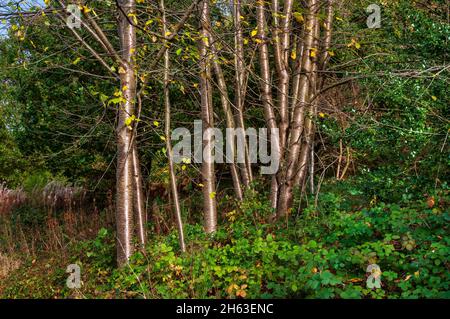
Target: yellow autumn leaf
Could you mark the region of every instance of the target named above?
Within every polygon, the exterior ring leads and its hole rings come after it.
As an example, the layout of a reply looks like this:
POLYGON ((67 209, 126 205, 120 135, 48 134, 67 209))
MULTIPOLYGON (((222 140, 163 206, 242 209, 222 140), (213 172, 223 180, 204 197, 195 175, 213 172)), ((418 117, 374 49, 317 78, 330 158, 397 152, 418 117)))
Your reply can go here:
POLYGON ((304 22, 304 18, 302 14, 298 12, 294 12, 293 15, 297 22, 300 23, 304 22))
POLYGON ((435 96, 430 97, 434 100, 432 101, 437 101, 437 97, 435 96))
POLYGON ((296 54, 296 50, 292 50, 291 55, 290 54, 291 59, 295 60, 297 56, 296 54))
POLYGON ((129 12, 128 17, 132 18, 134 24, 137 25, 138 23, 137 17, 135 13, 130 13, 129 12))
POLYGON ((72 60, 72 64, 75 65, 79 63, 81 59, 82 58, 78 57, 73 61, 72 60))
POLYGON ((251 31, 251 37, 253 37, 257 35, 257 30, 255 29, 251 31))
POLYGON ((93 10, 85 5, 81 7, 82 10, 84 14, 86 14, 90 12, 91 11, 93 10))
POLYGON ((133 116, 126 118, 124 123, 125 123, 126 126, 130 128, 130 126, 135 119, 136 119, 135 115, 131 115, 133 116))
POLYGON ((153 121, 153 125, 156 127, 160 126, 159 125, 159 122, 157 121, 153 121))
POLYGON ((216 192, 211 192, 209 195, 210 198, 213 199, 215 198, 216 194, 216 192))
POLYGON ((351 42, 347 44, 347 47, 352 47, 353 45, 356 49, 360 49, 361 48, 361 44, 358 42, 357 41, 355 38, 352 38, 351 42))
POLYGON ((126 73, 125 69, 124 69, 121 65, 118 70, 119 74, 123 74, 126 73))

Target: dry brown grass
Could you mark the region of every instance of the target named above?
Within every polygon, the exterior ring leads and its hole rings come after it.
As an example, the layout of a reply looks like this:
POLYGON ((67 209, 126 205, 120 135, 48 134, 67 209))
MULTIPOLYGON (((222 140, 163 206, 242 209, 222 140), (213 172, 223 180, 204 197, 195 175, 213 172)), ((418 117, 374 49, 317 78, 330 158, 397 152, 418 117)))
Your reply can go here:
POLYGON ((20 259, 19 259, 7 254, 4 254, 0 252, 0 280, 7 277, 9 273, 10 273, 20 267, 21 263, 20 259))
POLYGON ((16 207, 24 203, 27 197, 25 193, 22 189, 14 190, 8 189, 4 183, 0 183, 0 216, 8 214, 16 207))
POLYGON ((89 199, 84 188, 68 186, 54 181, 49 183, 40 189, 34 189, 27 194, 22 189, 10 190, 4 184, 0 184, 0 252, 5 252, 2 257, 15 255, 35 257, 41 251, 57 253, 64 257, 69 245, 75 241, 95 237, 100 228, 112 225, 114 221, 114 213, 112 201, 112 196, 108 196, 107 204, 104 210, 98 208, 95 199, 89 199), (22 218, 25 210, 27 219, 38 214, 40 218, 38 223, 25 222, 22 218))

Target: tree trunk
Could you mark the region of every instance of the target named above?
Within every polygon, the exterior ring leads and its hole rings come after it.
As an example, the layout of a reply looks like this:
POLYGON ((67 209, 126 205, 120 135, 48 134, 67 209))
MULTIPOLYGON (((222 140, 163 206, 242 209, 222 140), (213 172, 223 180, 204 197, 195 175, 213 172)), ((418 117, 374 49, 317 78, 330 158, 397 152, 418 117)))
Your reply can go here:
MULTIPOLYGON (((265 14, 265 4, 263 0, 257 0, 257 38, 259 42, 260 81, 260 86, 264 111, 264 117, 269 129, 273 129, 278 128, 274 111, 272 94, 271 89, 272 89, 270 75, 269 53, 268 46, 268 38, 266 34, 266 28, 267 26, 265 14)), ((276 174, 273 174, 271 182, 271 190, 270 195, 271 205, 274 210, 277 206, 278 194, 279 189, 276 174)), ((272 141, 272 143, 277 143, 280 141, 272 141)))
MULTIPOLYGON (((325 70, 329 57, 328 51, 331 45, 333 10, 333 0, 327 1, 326 18, 324 24, 325 31, 320 56, 313 65, 313 69, 311 73, 310 86, 310 114, 306 120, 305 129, 306 132, 300 158, 300 168, 297 174, 295 185, 303 185, 303 182, 306 177, 307 166, 310 167, 311 192, 314 188, 314 178, 312 175, 314 172, 314 143, 315 127, 313 119, 315 118, 317 111, 318 95, 324 84, 324 76, 319 77, 318 72, 325 70), (310 162, 308 166, 308 154, 310 162)), ((320 36, 319 24, 316 24, 315 31, 315 38, 313 47, 317 48, 319 45, 318 40, 320 36)))
MULTIPOLYGON (((173 202, 179 237, 180 250, 184 252, 186 251, 182 218, 177 185, 177 181, 174 169, 173 156, 170 131, 171 129, 171 108, 169 90, 170 77, 169 76, 170 64, 169 53, 169 49, 167 49, 164 54, 164 91, 165 113, 165 132, 166 146, 169 166, 170 184, 173 202)), ((160 5, 162 13, 163 35, 164 35, 168 32, 165 9, 164 0, 161 0, 160 5)), ((164 45, 168 45, 166 40, 164 45)))
MULTIPOLYGON (((226 121, 227 128, 235 129, 235 122, 233 117, 233 113, 230 105, 227 87, 224 76, 222 68, 219 62, 218 55, 214 42, 214 37, 210 34, 209 40, 211 44, 211 48, 213 55, 212 63, 213 65, 217 80, 217 85, 220 91, 221 95, 221 103, 225 113, 226 121)), ((243 193, 241 184, 241 180, 236 162, 236 144, 234 138, 226 141, 230 143, 230 147, 232 151, 230 167, 235 194, 239 201, 243 199, 243 193)))
POLYGON ((117 179, 116 190, 117 194, 116 203, 117 251, 117 261, 119 266, 125 265, 128 261, 134 250, 132 240, 134 231, 133 210, 134 171, 132 151, 133 151, 133 131, 127 123, 127 119, 133 115, 135 110, 136 81, 134 71, 133 53, 131 49, 135 48, 136 40, 136 35, 134 26, 130 25, 126 15, 135 11, 135 0, 127 0, 122 2, 122 12, 120 10, 119 33, 121 48, 122 66, 123 72, 119 72, 120 74, 121 90, 123 94, 124 101, 120 103, 118 113, 117 136, 117 171, 116 175, 117 179))
POLYGON ((293 190, 296 175, 299 169, 299 159, 302 149, 302 133, 305 133, 304 123, 305 117, 305 110, 309 107, 310 95, 310 82, 316 53, 313 54, 315 48, 313 48, 316 26, 318 22, 317 16, 318 4, 318 0, 308 0, 308 7, 309 11, 306 20, 305 29, 304 52, 302 59, 302 74, 300 78, 297 103, 294 107, 293 120, 292 118, 290 133, 285 169, 282 176, 282 183, 280 189, 280 195, 277 210, 277 217, 284 217, 289 211, 292 206, 293 196, 293 190))
POLYGON ((134 196, 134 214, 136 222, 136 231, 139 243, 141 248, 145 247, 146 241, 146 230, 147 216, 145 208, 145 197, 143 192, 142 177, 140 164, 137 147, 136 133, 133 140, 132 155, 133 164, 134 190, 133 188, 134 196))
POLYGON ((284 156, 286 145, 289 122, 289 85, 290 79, 289 64, 290 32, 293 2, 293 0, 288 0, 284 1, 284 6, 283 13, 281 13, 278 0, 272 0, 273 20, 273 30, 275 51, 274 49, 275 64, 278 77, 277 90, 277 96, 280 119, 280 123, 279 127, 280 131, 280 151, 282 158, 284 156))
MULTIPOLYGON (((245 86, 246 71, 244 53, 243 34, 241 20, 241 0, 233 0, 234 37, 235 45, 234 59, 235 63, 235 99, 236 119, 237 127, 245 130, 244 113, 244 104, 246 91, 245 86)), ((240 167, 243 184, 247 187, 249 186, 253 179, 252 169, 250 160, 248 144, 246 140, 244 142, 244 159, 245 163, 241 163, 240 167)))
POLYGON ((211 131, 207 129, 214 127, 213 118, 212 95, 212 90, 210 82, 211 76, 211 62, 209 36, 210 30, 210 15, 209 0, 203 0, 200 5, 200 30, 201 39, 199 40, 200 62, 200 82, 201 104, 203 143, 203 156, 201 172, 202 172, 204 205, 203 209, 205 228, 206 233, 212 233, 216 231, 217 227, 216 189, 215 184, 215 166, 213 160, 213 148, 214 140, 211 134, 204 134, 211 131))

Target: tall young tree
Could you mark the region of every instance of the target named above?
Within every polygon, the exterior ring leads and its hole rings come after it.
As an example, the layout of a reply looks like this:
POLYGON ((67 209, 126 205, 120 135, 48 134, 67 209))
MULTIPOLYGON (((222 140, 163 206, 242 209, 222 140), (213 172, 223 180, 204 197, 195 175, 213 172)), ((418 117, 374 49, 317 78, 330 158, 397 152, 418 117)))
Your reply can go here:
MULTIPOLYGON (((136 49, 136 27, 130 18, 136 11, 136 5, 135 0, 124 0, 116 3, 119 18, 118 27, 118 33, 120 46, 119 50, 115 50, 111 42, 88 10, 83 10, 83 15, 80 19, 80 24, 103 50, 108 55, 119 65, 118 76, 98 51, 74 28, 69 28, 77 40, 112 74, 120 80, 120 92, 122 98, 118 108, 118 117, 116 129, 117 147, 116 190, 116 219, 117 241, 117 262, 119 266, 126 264, 134 249, 133 242, 134 234, 136 233, 140 244, 144 247, 146 238, 145 227, 146 218, 145 214, 141 172, 138 153, 135 128, 136 121, 131 120, 136 118, 136 67, 135 63, 136 49)), ((58 0, 59 5, 66 11, 68 5, 63 0, 58 0)), ((58 13, 65 23, 66 18, 58 13)))
POLYGON ((298 97, 295 100, 293 115, 290 127, 288 146, 285 155, 285 163, 283 171, 281 173, 281 181, 279 201, 277 209, 277 213, 278 217, 282 217, 289 213, 290 208, 292 207, 293 195, 293 190, 295 183, 295 177, 301 168, 299 160, 302 150, 302 135, 306 133, 305 126, 305 117, 311 114, 306 114, 309 107, 311 88, 316 83, 310 83, 313 78, 314 65, 316 60, 317 48, 313 47, 317 31, 319 2, 316 0, 308 0, 308 10, 305 23, 304 32, 304 46, 302 59, 301 74, 299 81, 298 97))
MULTIPOLYGON (((165 118, 165 131, 166 147, 168 160, 170 180, 170 185, 173 205, 178 231, 180 248, 182 252, 186 251, 182 218, 178 192, 176 175, 174 167, 172 146, 171 139, 171 109, 169 85, 170 83, 170 52, 168 47, 164 54, 164 78, 163 82, 164 88, 165 118)), ((163 37, 168 31, 165 4, 164 0, 160 0, 160 7, 162 14, 162 33, 163 37)), ((168 46, 167 40, 164 41, 164 46, 168 46)))
MULTIPOLYGON (((264 111, 264 117, 269 129, 277 129, 278 126, 274 109, 274 103, 272 95, 272 87, 270 63, 269 42, 267 33, 266 10, 266 5, 264 0, 257 0, 256 4, 257 6, 257 38, 259 42, 259 53, 260 75, 260 87, 262 103, 264 111)), ((276 208, 278 204, 278 197, 279 189, 276 174, 273 174, 271 181, 271 186, 270 197, 272 208, 276 208)), ((279 145, 274 145, 273 143, 279 144, 279 140, 276 141, 272 141, 272 149, 279 149, 279 145)))
POLYGON ((200 4, 200 10, 199 14, 200 22, 200 38, 198 42, 200 54, 200 87, 201 103, 203 150, 202 168, 201 169, 203 185, 203 201, 204 205, 203 209, 205 229, 206 233, 212 233, 216 231, 217 227, 217 215, 216 198, 215 167, 213 159, 213 154, 214 138, 211 129, 214 128, 212 96, 212 89, 210 81, 211 77, 211 58, 210 35, 211 26, 210 19, 210 11, 209 0, 203 0, 200 4))
MULTIPOLYGON (((223 71, 221 65, 219 61, 219 57, 215 43, 215 37, 210 33, 209 41, 211 44, 211 49, 213 57, 212 62, 213 68, 216 75, 217 82, 217 86, 220 92, 221 100, 222 107, 225 114, 227 128, 233 129, 236 128, 235 122, 228 93, 228 89, 223 71)), ((229 147, 231 151, 230 158, 226 160, 229 162, 230 170, 232 178, 234 191, 236 196, 239 200, 243 200, 243 190, 241 185, 242 181, 236 161, 236 147, 235 138, 230 138, 232 139, 227 139, 227 143, 229 143, 229 147)))
POLYGON ((135 14, 136 7, 135 0, 125 0, 118 4, 119 8, 119 32, 121 63, 119 72, 121 91, 123 95, 123 101, 119 104, 117 131, 117 194, 116 205, 117 243, 117 255, 119 265, 125 264, 133 252, 133 244, 132 240, 134 231, 134 192, 135 186, 134 182, 133 150, 134 136, 132 127, 129 119, 135 116, 136 82, 135 70, 136 32, 135 26, 129 21, 129 16, 135 14))
MULTIPOLYGON (((234 33, 234 54, 235 88, 235 110, 237 127, 245 131, 244 110, 244 106, 246 91, 246 84, 247 72, 245 62, 244 42, 242 22, 241 5, 241 0, 233 0, 233 11, 234 33)), ((253 179, 252 169, 250 160, 248 144, 245 139, 244 144, 244 163, 241 163, 240 168, 243 184, 247 187, 249 186, 253 179)))

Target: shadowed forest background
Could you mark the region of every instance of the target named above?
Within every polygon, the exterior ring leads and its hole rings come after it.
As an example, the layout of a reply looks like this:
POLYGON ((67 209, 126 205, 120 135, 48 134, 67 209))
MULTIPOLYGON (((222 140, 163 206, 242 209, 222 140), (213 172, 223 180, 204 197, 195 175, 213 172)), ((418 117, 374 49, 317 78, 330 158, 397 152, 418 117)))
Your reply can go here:
POLYGON ((180 0, 64 1, 0 0, 0 298, 450 298, 449 173, 449 72, 450 8, 447 0, 347 0, 343 1, 293 0, 180 0), (261 163, 250 164, 247 140, 244 164, 198 164, 188 159, 176 164, 172 157, 171 131, 179 126, 194 131, 194 120, 201 120, 204 128, 279 128, 280 140, 269 149, 280 150, 280 169, 275 175, 261 175, 261 163), (68 264, 81 266, 81 288, 69 289, 66 284, 68 264), (72 3, 80 10, 80 27, 68 28, 66 6, 72 3), (367 266, 374 264, 381 268, 381 285, 367 286, 367 266), (365 11, 373 3, 380 7, 381 26, 369 29, 367 19, 374 11, 365 11))

